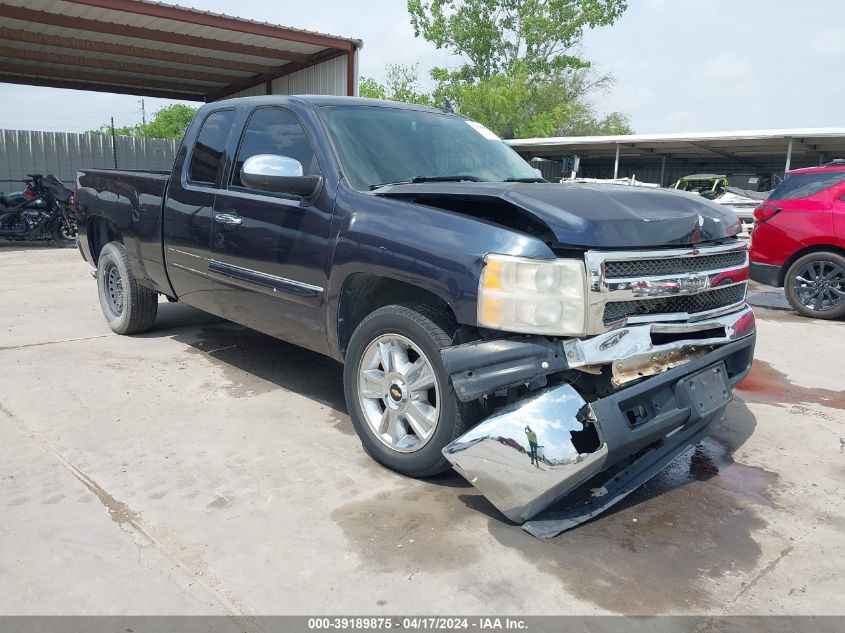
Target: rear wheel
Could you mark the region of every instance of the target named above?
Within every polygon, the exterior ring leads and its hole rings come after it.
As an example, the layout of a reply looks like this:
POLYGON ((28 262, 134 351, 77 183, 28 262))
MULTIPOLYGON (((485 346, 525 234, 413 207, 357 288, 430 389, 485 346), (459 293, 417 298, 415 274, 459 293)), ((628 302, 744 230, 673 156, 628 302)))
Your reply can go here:
POLYGON ((344 371, 344 389, 350 417, 365 449, 376 461, 397 472, 414 477, 431 476, 450 469, 449 464, 442 454, 442 449, 478 419, 476 403, 461 403, 456 396, 440 356, 440 350, 451 344, 458 325, 446 310, 425 304, 410 303, 383 307, 369 314, 355 330, 348 346, 344 371))
POLYGON ((110 242, 104 246, 99 256, 97 268, 97 280, 99 300, 104 315, 111 329, 118 334, 132 334, 146 331, 153 325, 157 313, 158 297, 156 292, 138 284, 130 268, 124 245, 118 242, 110 242))
POLYGON ((68 226, 62 218, 55 222, 52 232, 52 238, 55 243, 60 246, 71 246, 75 244, 77 233, 75 224, 68 226))
POLYGON ((788 270, 784 283, 787 299, 794 309, 804 316, 822 319, 836 319, 845 316, 845 257, 833 252, 814 252, 799 258, 788 270))

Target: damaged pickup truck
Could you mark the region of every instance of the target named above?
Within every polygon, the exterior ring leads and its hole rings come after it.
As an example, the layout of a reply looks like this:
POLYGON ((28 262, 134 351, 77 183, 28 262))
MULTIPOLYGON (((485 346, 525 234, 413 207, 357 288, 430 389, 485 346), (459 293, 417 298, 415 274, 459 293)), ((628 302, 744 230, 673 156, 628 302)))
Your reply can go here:
POLYGON ((77 209, 81 255, 95 267, 101 309, 113 331, 131 335, 153 327, 160 294, 342 361, 348 413, 366 451, 384 466, 415 478, 435 475, 453 466, 509 518, 540 537, 554 535, 608 508, 701 438, 732 398, 732 388, 750 369, 755 337, 754 313, 745 302, 749 260, 736 215, 722 206, 673 191, 596 185, 545 183, 528 164, 482 125, 451 113, 403 104, 352 98, 266 96, 215 102, 202 106, 188 129, 171 173, 90 169, 78 173, 77 209), (541 512, 589 481, 595 492, 557 512, 541 512))

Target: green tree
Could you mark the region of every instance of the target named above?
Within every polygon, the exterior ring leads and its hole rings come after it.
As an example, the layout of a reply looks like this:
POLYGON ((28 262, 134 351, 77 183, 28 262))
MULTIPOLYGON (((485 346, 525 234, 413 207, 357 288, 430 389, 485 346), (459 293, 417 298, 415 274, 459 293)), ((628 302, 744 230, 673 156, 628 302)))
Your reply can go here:
POLYGON ((462 62, 454 69, 434 68, 431 75, 437 84, 431 100, 439 104, 448 98, 464 114, 480 121, 503 137, 516 137, 576 134, 621 134, 631 132, 626 115, 615 112, 604 117, 598 116, 590 97, 610 88, 613 78, 600 75, 578 53, 584 30, 613 23, 627 8, 626 0, 406 0, 412 24, 416 35, 461 58, 462 62))
MULTIPOLYGON (((149 123, 115 128, 115 135, 149 138, 176 139, 181 138, 198 109, 185 104, 173 104, 159 109, 152 115, 149 123)), ((104 124, 99 129, 89 131, 88 133, 107 135, 111 135, 111 128, 110 124, 104 124)))
POLYGON ((421 89, 419 85, 418 69, 417 65, 408 66, 391 64, 386 66, 386 79, 384 85, 372 78, 362 77, 359 84, 359 96, 364 97, 430 106, 434 105, 432 94, 421 89))
POLYGON ((547 78, 564 69, 589 67, 589 63, 576 54, 585 29, 612 24, 628 7, 625 0, 409 0, 407 4, 415 34, 423 37, 438 48, 463 57, 465 61, 451 76, 463 80, 482 80, 497 74, 527 73, 529 79, 547 78))

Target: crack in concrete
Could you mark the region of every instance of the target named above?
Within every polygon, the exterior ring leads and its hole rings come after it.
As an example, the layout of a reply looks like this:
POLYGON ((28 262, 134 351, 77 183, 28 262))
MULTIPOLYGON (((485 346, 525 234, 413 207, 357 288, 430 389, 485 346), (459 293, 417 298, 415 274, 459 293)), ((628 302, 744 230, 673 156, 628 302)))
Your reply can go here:
POLYGON ((64 343, 71 342, 84 341, 109 337, 116 336, 116 335, 112 333, 110 334, 98 335, 86 337, 81 337, 34 343, 12 346, 4 346, 0 347, 0 351, 23 349, 33 347, 44 346, 64 343))
MULTIPOLYGON (((191 577, 218 600, 230 614, 239 620, 245 616, 249 618, 251 609, 233 597, 222 587, 222 582, 208 568, 203 559, 193 562, 184 560, 158 537, 155 532, 165 533, 171 531, 146 525, 141 516, 127 504, 115 498, 94 480, 62 456, 41 434, 27 426, 25 422, 0 401, 0 412, 15 422, 20 429, 24 433, 64 467, 71 475, 79 481, 93 494, 108 511, 110 519, 118 525, 121 530, 131 535, 133 530, 145 539, 170 561, 191 577)), ((138 560, 140 564, 142 546, 135 541, 138 551, 138 560)), ((189 544, 182 544, 181 551, 189 550, 189 544)), ((253 628, 263 629, 252 621, 253 628)), ((173 540, 172 533, 169 540, 173 540)))
POLYGON ((744 594, 771 573, 780 562, 784 558, 793 551, 794 547, 791 544, 781 551, 779 555, 768 563, 757 573, 753 579, 744 586, 740 590, 731 601, 731 604, 735 604, 744 594))

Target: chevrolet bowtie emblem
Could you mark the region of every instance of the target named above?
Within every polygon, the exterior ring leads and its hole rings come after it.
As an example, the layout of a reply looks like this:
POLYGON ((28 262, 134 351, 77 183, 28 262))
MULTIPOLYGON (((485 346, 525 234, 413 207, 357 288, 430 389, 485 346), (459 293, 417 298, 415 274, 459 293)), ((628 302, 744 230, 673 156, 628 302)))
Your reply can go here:
POLYGON ((710 287, 710 277, 706 275, 689 274, 688 276, 682 277, 677 280, 679 294, 696 294, 710 287))

